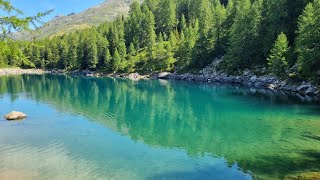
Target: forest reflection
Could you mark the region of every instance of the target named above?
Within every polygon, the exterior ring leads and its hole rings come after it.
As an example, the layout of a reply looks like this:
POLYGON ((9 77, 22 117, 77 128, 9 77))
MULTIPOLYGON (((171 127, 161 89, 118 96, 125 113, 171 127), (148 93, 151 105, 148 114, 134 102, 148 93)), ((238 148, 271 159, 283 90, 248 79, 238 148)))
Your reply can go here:
POLYGON ((144 80, 140 81, 131 81, 123 79, 78 77, 51 75, 24 75, 22 76, 8 76, 0 77, 0 95, 9 94, 12 101, 22 96, 34 100, 51 105, 60 111, 82 115, 87 117, 91 120, 130 137, 133 141, 141 141, 151 146, 158 146, 166 148, 177 148, 185 150, 189 156, 202 156, 208 154, 225 158, 231 166, 236 162, 243 171, 251 171, 256 178, 283 178, 289 175, 312 170, 320 171, 320 156, 317 152, 320 148, 320 141, 314 138, 319 132, 320 123, 319 118, 319 107, 315 104, 310 103, 304 105, 293 98, 274 95, 246 89, 223 86, 177 82, 144 80))

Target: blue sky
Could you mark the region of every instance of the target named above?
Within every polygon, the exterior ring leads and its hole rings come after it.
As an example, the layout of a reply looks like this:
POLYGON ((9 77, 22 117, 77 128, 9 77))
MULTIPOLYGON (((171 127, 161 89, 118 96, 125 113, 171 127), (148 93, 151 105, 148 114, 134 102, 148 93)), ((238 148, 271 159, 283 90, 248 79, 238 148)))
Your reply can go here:
POLYGON ((54 12, 48 16, 42 19, 45 21, 47 21, 53 18, 54 16, 63 14, 65 15, 70 13, 73 12, 77 13, 82 11, 92 6, 100 4, 100 3, 106 1, 104 0, 10 0, 15 7, 21 10, 25 13, 26 16, 30 16, 34 15, 38 12, 43 12, 50 9, 54 9, 54 12))

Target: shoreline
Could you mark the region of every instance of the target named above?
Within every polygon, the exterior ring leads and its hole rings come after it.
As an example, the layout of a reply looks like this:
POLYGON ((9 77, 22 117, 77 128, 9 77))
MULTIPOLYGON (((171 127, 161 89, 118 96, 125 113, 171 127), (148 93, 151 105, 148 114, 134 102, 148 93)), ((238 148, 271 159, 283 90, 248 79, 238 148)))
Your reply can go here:
POLYGON ((153 73, 145 75, 141 75, 137 73, 122 73, 110 74, 99 72, 87 70, 66 71, 60 70, 53 70, 31 69, 9 68, 0 69, 0 76, 9 75, 36 74, 34 75, 51 74, 65 74, 75 76, 100 77, 104 77, 125 78, 135 81, 142 79, 147 79, 154 80, 158 79, 169 80, 174 80, 190 82, 199 82, 211 84, 223 84, 237 86, 242 86, 249 89, 252 88, 257 90, 262 89, 270 91, 277 93, 285 93, 299 97, 301 99, 312 99, 318 101, 320 100, 320 92, 319 88, 307 82, 299 82, 295 84, 289 82, 285 80, 281 80, 277 77, 268 75, 258 76, 250 71, 246 71, 241 75, 236 76, 230 75, 223 73, 201 73, 197 75, 189 73, 181 74, 165 72, 159 73, 153 73))
POLYGON ((310 83, 306 82, 302 82, 294 84, 289 82, 286 80, 281 80, 274 76, 267 75, 259 76, 252 74, 248 74, 241 76, 234 76, 225 74, 213 75, 207 74, 195 75, 187 73, 188 74, 168 74, 163 77, 158 78, 161 79, 170 79, 177 80, 192 81, 196 81, 212 83, 221 83, 238 85, 242 85, 246 87, 260 88, 264 89, 275 90, 280 90, 289 92, 298 93, 305 95, 314 96, 319 96, 320 92, 318 88, 310 83))
POLYGON ((298 82, 295 84, 291 83, 286 80, 281 80, 277 77, 268 75, 258 76, 250 71, 246 71, 240 76, 236 76, 228 75, 224 73, 204 73, 196 75, 190 73, 182 74, 171 73, 167 72, 157 73, 153 73, 145 75, 141 75, 137 73, 129 73, 107 74, 95 72, 87 71, 77 71, 73 72, 67 72, 66 74, 74 75, 78 76, 101 77, 126 78, 135 81, 142 79, 157 80, 155 79, 172 80, 182 81, 189 82, 198 82, 210 84, 218 84, 236 86, 241 86, 249 89, 253 91, 265 90, 274 93, 286 94, 295 96, 302 100, 309 100, 320 101, 320 92, 319 88, 307 82, 298 82))
POLYGON ((37 74, 39 75, 47 73, 47 72, 41 69, 28 69, 12 68, 3 68, 1 69, 0 70, 0 76, 10 75, 14 75, 31 74, 37 74))

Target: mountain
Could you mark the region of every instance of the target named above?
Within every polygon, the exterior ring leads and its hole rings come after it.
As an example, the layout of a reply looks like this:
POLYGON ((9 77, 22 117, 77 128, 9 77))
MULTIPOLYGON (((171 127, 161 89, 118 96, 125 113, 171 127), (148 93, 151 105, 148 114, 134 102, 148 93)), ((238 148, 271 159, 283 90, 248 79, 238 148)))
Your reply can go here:
POLYGON ((90 8, 82 12, 77 14, 75 13, 71 13, 67 15, 61 15, 57 16, 50 21, 46 23, 42 26, 37 29, 39 30, 28 32, 21 32, 14 35, 15 39, 20 40, 29 40, 33 38, 41 38, 57 36, 83 29, 98 25, 104 22, 113 20, 115 18, 120 15, 127 15, 131 4, 132 0, 108 0, 98 5, 90 8))

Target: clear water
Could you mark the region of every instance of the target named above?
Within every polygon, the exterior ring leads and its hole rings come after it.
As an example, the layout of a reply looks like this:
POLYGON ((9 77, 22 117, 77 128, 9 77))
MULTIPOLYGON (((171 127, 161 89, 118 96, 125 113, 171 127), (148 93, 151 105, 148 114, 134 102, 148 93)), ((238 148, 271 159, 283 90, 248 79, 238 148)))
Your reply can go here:
POLYGON ((68 179, 86 180, 91 179, 138 179, 178 179, 185 180, 202 179, 278 179, 304 177, 308 173, 318 176, 320 171, 320 107, 318 103, 302 102, 294 98, 265 92, 218 85, 195 84, 182 82, 158 81, 132 81, 120 79, 40 75, 25 75, 21 76, 0 76, 0 116, 12 110, 22 111, 28 114, 28 118, 22 121, 9 122, 0 118, 0 179, 51 179, 55 180, 68 179))

